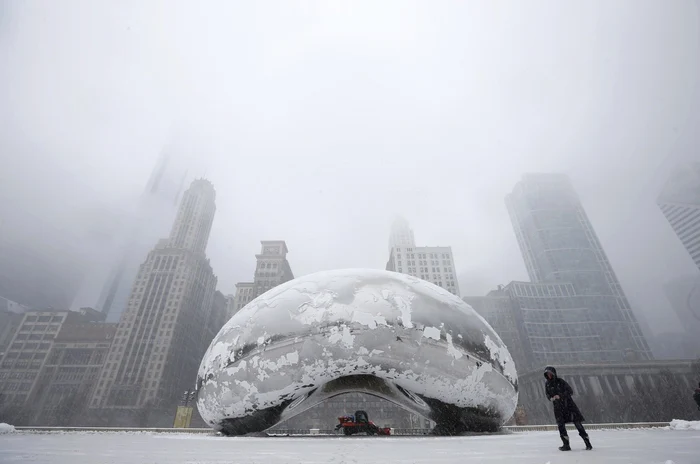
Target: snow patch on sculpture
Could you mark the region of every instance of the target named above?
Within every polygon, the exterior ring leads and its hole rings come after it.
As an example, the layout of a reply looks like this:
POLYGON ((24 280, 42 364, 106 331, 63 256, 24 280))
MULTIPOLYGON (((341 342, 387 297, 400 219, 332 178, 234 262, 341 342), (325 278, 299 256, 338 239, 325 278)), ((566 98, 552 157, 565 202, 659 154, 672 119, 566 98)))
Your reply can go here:
POLYGON ((439 329, 435 327, 425 327, 423 331, 423 336, 427 338, 431 338, 438 341, 440 340, 440 329, 439 329))

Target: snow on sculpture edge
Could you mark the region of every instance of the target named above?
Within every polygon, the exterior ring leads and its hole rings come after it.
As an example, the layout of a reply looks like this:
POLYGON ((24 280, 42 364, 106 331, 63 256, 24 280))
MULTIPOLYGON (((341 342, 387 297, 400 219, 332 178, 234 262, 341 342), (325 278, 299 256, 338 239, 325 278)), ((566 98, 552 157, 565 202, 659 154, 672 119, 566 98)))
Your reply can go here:
POLYGON ((512 416, 517 403, 517 375, 512 358, 502 341, 484 319, 458 297, 435 285, 407 275, 387 271, 352 269, 316 273, 287 282, 258 297, 234 315, 215 337, 201 363, 197 382, 199 411, 203 418, 215 428, 225 418, 243 418, 297 399, 326 383, 347 375, 369 375, 381 378, 413 393, 461 408, 480 408, 497 414, 503 422, 512 416))

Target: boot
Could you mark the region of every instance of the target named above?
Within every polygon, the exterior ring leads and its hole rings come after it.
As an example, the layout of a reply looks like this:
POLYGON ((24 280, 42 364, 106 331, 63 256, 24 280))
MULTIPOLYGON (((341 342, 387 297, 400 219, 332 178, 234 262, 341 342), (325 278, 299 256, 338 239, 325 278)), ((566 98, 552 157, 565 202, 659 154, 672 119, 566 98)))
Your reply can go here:
POLYGON ((583 436, 585 437, 582 437, 584 442, 586 446, 586 450, 591 450, 593 449, 592 445, 588 436, 583 436))
POLYGON ((562 451, 570 451, 571 449, 569 443, 569 439, 567 436, 563 436, 561 437, 563 444, 563 446, 559 447, 559 450, 562 451))

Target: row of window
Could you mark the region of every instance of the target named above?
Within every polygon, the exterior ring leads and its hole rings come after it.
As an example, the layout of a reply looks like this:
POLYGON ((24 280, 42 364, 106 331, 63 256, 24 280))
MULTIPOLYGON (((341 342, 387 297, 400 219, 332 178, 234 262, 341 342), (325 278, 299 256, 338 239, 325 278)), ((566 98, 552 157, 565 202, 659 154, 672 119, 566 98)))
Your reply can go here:
POLYGON ((31 332, 29 331, 37 332, 41 332, 45 331, 52 332, 57 332, 61 324, 56 323, 48 324, 30 324, 24 323, 20 328, 20 332, 31 332))
POLYGON ((59 315, 43 315, 41 316, 27 315, 24 322, 43 322, 47 323, 51 322, 58 323, 62 322, 65 316, 59 315))

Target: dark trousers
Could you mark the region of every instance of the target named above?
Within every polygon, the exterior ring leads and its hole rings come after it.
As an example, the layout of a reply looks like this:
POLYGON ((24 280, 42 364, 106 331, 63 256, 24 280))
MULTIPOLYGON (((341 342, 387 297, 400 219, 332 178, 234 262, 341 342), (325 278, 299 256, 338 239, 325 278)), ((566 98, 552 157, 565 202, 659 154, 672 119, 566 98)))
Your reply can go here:
MULTIPOLYGON (((581 422, 574 422, 574 425, 582 438, 584 438, 588 437, 587 433, 584 428, 581 422)), ((561 438, 562 437, 568 437, 568 435, 565 423, 561 422, 557 423, 561 438)))

